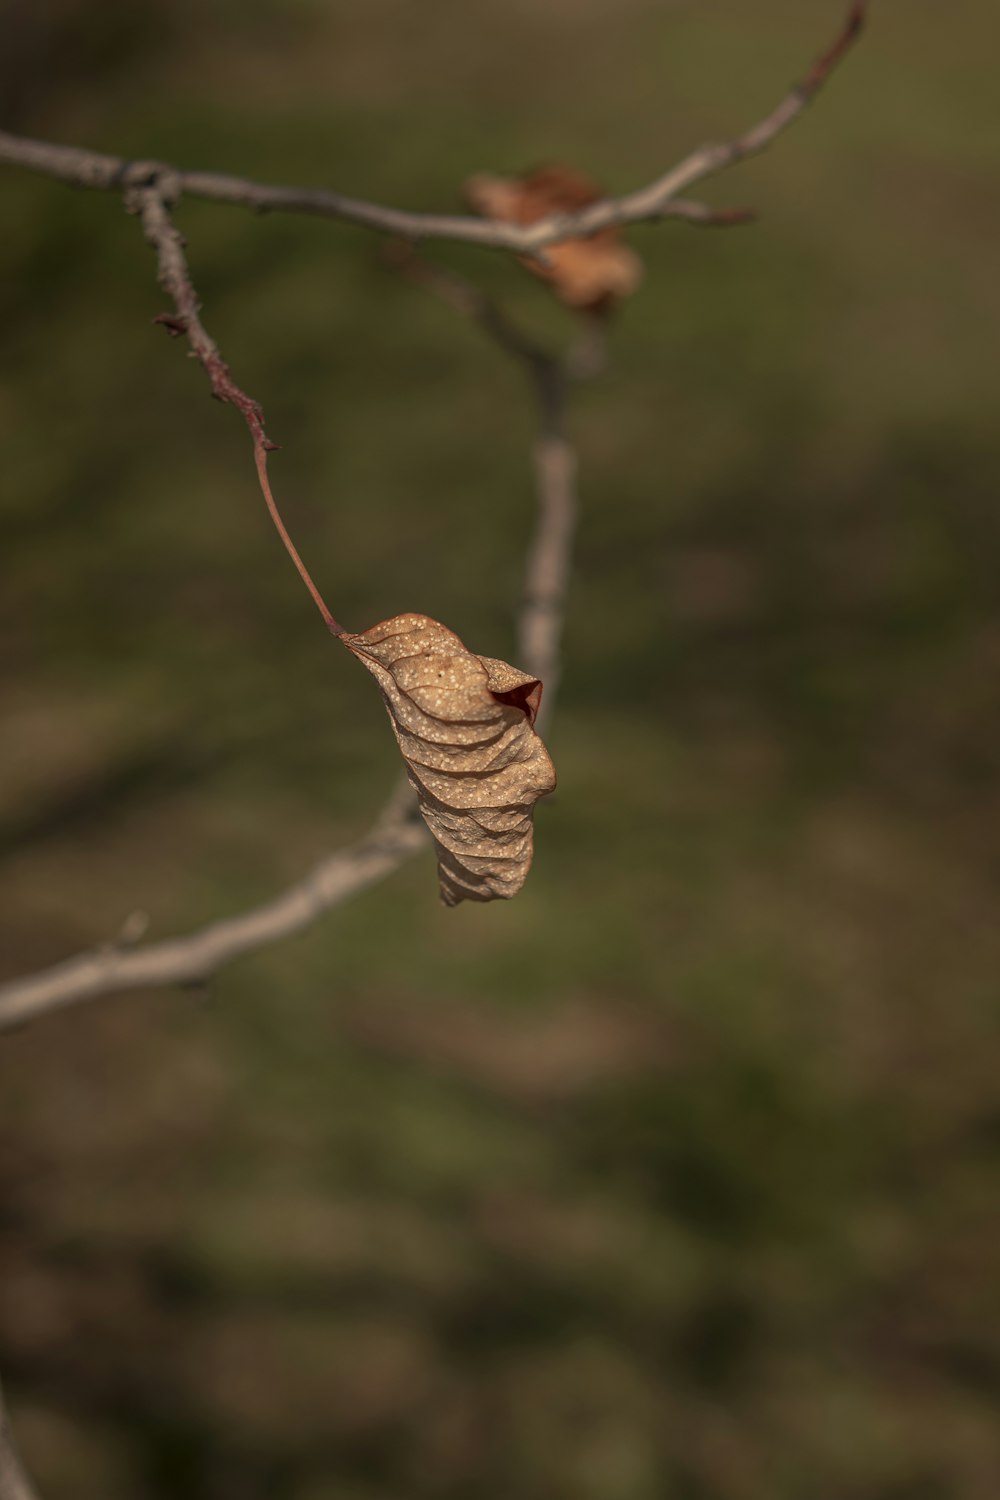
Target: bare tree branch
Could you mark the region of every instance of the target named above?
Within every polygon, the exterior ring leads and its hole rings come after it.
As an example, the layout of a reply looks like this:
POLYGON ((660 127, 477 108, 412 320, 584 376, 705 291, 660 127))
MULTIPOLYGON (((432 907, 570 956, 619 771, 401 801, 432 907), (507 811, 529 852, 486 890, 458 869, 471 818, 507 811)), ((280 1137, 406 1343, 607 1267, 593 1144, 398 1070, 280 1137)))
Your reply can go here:
MULTIPOLYGON (((553 713, 561 674, 561 644, 577 517, 576 453, 563 432, 561 421, 542 427, 534 449, 535 482, 538 502, 535 532, 527 555, 521 608, 518 617, 519 657, 526 669, 543 682, 545 689, 537 720, 540 732, 544 733, 553 713)), ((560 390, 565 391, 564 379, 560 371, 560 390)))
POLYGON ((408 784, 402 783, 371 830, 358 842, 323 859, 304 878, 270 901, 237 916, 219 921, 179 938, 129 948, 121 939, 0 987, 0 1031, 14 1029, 53 1011, 120 991, 205 983, 219 969, 239 957, 293 935, 336 906, 389 874, 426 844, 426 831, 415 815, 415 803, 408 784))
POLYGON ((2 1386, 0 1388, 0 1500, 37 1500, 37 1493, 27 1476, 19 1457, 3 1396, 2 1386))
MULTIPOLYGON (((804 111, 861 33, 867 16, 868 0, 855 0, 835 41, 816 61, 803 79, 797 83, 768 115, 740 135, 726 142, 703 145, 647 186, 623 197, 596 204, 573 219, 573 235, 583 235, 610 226, 651 220, 662 217, 667 206, 693 184, 760 153, 804 111)), ((546 234, 545 243, 570 236, 562 232, 546 234)), ((531 227, 537 231, 547 226, 541 223, 531 227)))
MULTIPOLYGON (((229 174, 180 169, 165 163, 139 163, 143 170, 151 169, 174 183, 179 194, 245 207, 260 213, 282 211, 343 220, 383 233, 404 237, 412 241, 435 239, 463 242, 499 250, 532 254, 557 238, 573 238, 574 228, 563 231, 563 220, 558 221, 559 233, 539 233, 547 227, 558 228, 555 218, 527 229, 499 225, 471 216, 412 212, 356 199, 328 189, 266 184, 229 174)), ((72 186, 120 192, 137 165, 127 159, 82 148, 52 144, 0 131, 0 161, 64 181, 72 186)), ((650 217, 675 218, 699 225, 729 226, 753 217, 750 210, 714 210, 699 202, 674 199, 650 217)))
POLYGON ((180 192, 176 174, 153 163, 131 163, 122 173, 126 208, 140 217, 147 240, 157 253, 159 283, 175 304, 176 314, 160 314, 155 320, 174 336, 184 335, 210 379, 213 395, 222 402, 234 405, 245 419, 255 444, 260 443, 269 451, 277 447, 266 435, 262 407, 237 385, 215 342, 209 335, 200 318, 200 302, 193 286, 185 258, 183 237, 173 224, 170 209, 180 192))
POLYGON ((524 333, 500 307, 466 279, 417 255, 411 246, 392 241, 386 258, 408 281, 420 285, 482 329, 501 350, 524 368, 532 385, 540 425, 533 458, 537 506, 535 531, 527 552, 521 601, 518 612, 518 663, 545 684, 537 724, 543 733, 553 713, 561 669, 560 647, 577 514, 576 456, 565 430, 568 389, 574 374, 571 357, 561 358, 524 333))
POLYGON ((176 175, 154 163, 132 163, 124 173, 125 204, 129 211, 140 215, 146 239, 157 252, 159 283, 174 301, 176 314, 161 314, 155 319, 173 336, 185 335, 191 348, 208 375, 215 398, 236 407, 250 429, 260 487, 273 522, 285 548, 330 632, 342 636, 343 629, 332 615, 303 562, 284 525, 271 491, 267 470, 267 455, 277 447, 266 434, 262 407, 237 385, 214 340, 210 337, 200 318, 200 303, 191 280, 184 253, 184 239, 174 224, 169 209, 178 192, 176 175))
MULTIPOLYGON (((608 226, 654 221, 674 216, 697 224, 727 224, 741 222, 748 216, 745 210, 716 211, 678 196, 694 184, 764 150, 804 110, 859 35, 866 16, 868 0, 855 0, 835 41, 803 78, 768 115, 732 141, 702 146, 652 182, 624 196, 604 199, 575 215, 553 215, 528 226, 511 226, 466 216, 417 213, 352 198, 331 190, 266 184, 226 174, 182 170, 162 164, 145 164, 163 179, 168 178, 178 192, 261 211, 288 211, 337 218, 409 240, 446 239, 533 256, 557 241, 586 236, 608 226)), ((50 144, 0 132, 0 160, 80 186, 122 192, 136 166, 123 158, 77 148, 50 144)))

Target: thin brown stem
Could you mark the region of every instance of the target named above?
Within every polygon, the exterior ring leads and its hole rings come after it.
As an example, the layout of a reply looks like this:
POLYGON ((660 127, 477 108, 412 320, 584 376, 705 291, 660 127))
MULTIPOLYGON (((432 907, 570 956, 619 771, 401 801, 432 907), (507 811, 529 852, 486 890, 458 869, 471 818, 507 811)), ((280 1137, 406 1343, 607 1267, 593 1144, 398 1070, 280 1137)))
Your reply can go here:
POLYGON ((333 617, 303 562, 283 523, 271 490, 267 468, 268 451, 262 443, 255 440, 255 461, 260 486, 272 520, 289 555, 331 634, 338 636, 345 634, 344 628, 333 617))
POLYGON ((282 520, 271 490, 267 470, 267 454, 278 446, 266 435, 263 408, 236 383, 228 366, 200 318, 200 305, 185 258, 183 237, 173 222, 169 206, 177 190, 176 180, 153 165, 139 163, 129 168, 130 181, 126 188, 126 206, 140 217, 146 238, 157 252, 159 284, 174 302, 175 314, 161 314, 156 320, 174 336, 184 335, 209 378, 214 396, 222 402, 233 405, 244 418, 253 442, 256 469, 264 500, 280 538, 330 632, 338 636, 345 633, 328 608, 296 549, 282 520))

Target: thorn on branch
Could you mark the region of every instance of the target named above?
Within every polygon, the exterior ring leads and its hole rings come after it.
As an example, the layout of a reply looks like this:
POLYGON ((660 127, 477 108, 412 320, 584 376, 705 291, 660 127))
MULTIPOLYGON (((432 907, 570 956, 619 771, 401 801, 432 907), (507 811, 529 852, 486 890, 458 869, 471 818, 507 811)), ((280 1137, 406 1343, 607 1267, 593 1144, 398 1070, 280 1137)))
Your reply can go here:
POLYGON ((151 920, 149 914, 141 909, 135 909, 126 916, 113 945, 120 949, 134 946, 141 941, 149 929, 151 920))
POLYGON ((177 337, 186 335, 188 331, 188 323, 186 319, 177 315, 168 313, 162 313, 155 316, 152 320, 154 324, 163 326, 171 337, 177 337))

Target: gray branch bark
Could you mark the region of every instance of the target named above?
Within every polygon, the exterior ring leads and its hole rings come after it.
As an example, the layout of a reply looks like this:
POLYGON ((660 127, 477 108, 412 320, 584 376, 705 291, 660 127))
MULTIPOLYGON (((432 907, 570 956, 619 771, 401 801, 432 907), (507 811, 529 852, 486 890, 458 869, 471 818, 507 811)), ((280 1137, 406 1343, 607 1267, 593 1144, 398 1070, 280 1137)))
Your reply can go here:
POLYGON ((0 986, 0 1031, 13 1029, 52 1012, 120 991, 203 984, 226 963, 295 934, 338 905, 391 873, 426 844, 426 830, 416 817, 411 789, 404 785, 389 801, 377 823, 358 843, 336 852, 319 862, 305 877, 272 900, 236 916, 210 924, 186 936, 130 948, 122 939, 73 957, 44 970, 0 986))
POLYGON ((177 192, 260 211, 286 211, 336 218, 415 242, 429 239, 452 240, 535 257, 557 241, 587 236, 609 226, 648 222, 674 217, 698 224, 731 223, 746 217, 744 211, 717 211, 679 196, 695 184, 761 152, 803 112, 860 33, 866 16, 867 0, 855 0, 834 43, 770 113, 740 135, 723 142, 703 145, 651 182, 623 196, 606 198, 577 214, 550 216, 529 226, 504 225, 472 217, 414 212, 350 197, 330 189, 265 184, 229 174, 184 170, 156 162, 137 164, 116 156, 43 142, 0 131, 0 161, 83 187, 121 192, 138 165, 162 178, 169 177, 177 192))

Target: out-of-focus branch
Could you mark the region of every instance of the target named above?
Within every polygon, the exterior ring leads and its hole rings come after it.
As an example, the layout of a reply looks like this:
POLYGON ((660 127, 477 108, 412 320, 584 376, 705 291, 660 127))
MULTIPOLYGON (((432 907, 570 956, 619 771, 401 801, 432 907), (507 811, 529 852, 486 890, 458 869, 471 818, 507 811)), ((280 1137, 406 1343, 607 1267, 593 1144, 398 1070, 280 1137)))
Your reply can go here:
POLYGON ((28 1478, 19 1457, 3 1396, 2 1386, 0 1388, 0 1500, 37 1500, 37 1493, 28 1478))
MULTIPOLYGON (((415 815, 415 803, 408 784, 402 783, 371 830, 358 843, 325 857, 304 878, 268 902, 239 915, 210 924, 184 937, 132 947, 125 936, 100 948, 76 956, 40 972, 0 985, 0 1031, 14 1029, 53 1011, 125 990, 202 985, 228 962, 301 931, 326 912, 385 877, 426 844, 425 828, 415 815)), ((1 1488, 0 1500, 8 1500, 1 1488)))
POLYGON ((561 670, 561 641, 577 514, 576 455, 566 433, 566 406, 570 381, 577 377, 570 357, 560 358, 525 334, 501 308, 466 279, 419 256, 411 246, 393 242, 386 259, 410 282, 420 285, 475 324, 528 374, 535 398, 539 428, 534 450, 534 463, 537 504, 535 531, 527 553, 521 601, 517 616, 519 665, 543 682, 544 692, 536 726, 543 734, 553 712, 561 670))
MULTIPOLYGON (((617 198, 606 198, 577 214, 552 215, 529 226, 505 225, 466 216, 416 213, 352 198, 330 190, 263 184, 231 175, 183 170, 163 165, 154 166, 161 179, 169 178, 177 192, 263 211, 290 211, 338 218, 414 242, 433 238, 457 241, 534 256, 558 241, 586 236, 606 227, 675 217, 697 224, 729 224, 746 219, 746 210, 715 210, 679 197, 693 184, 762 151, 801 114, 859 35, 866 16, 868 0, 855 0, 835 41, 806 74, 766 117, 728 142, 704 145, 646 186, 617 198)), ((136 167, 126 159, 79 148, 48 144, 0 131, 0 160, 84 187, 121 192, 136 167)))
MULTIPOLYGON (((554 709, 556 694, 561 677, 561 644, 577 517, 576 452, 565 435, 560 422, 542 426, 534 450, 535 483, 538 500, 536 526, 527 557, 520 610, 518 616, 519 657, 526 669, 543 682, 545 689, 538 717, 539 730, 544 733, 554 709)), ((561 392, 565 394, 565 382, 560 380, 561 392)))
MULTIPOLYGON (((835 41, 816 61, 802 80, 797 83, 769 114, 738 136, 727 141, 703 145, 645 187, 617 199, 604 200, 574 217, 573 235, 584 235, 609 226, 652 220, 663 216, 668 205, 677 201, 677 196, 697 182, 764 151, 772 141, 800 116, 860 35, 867 16, 868 0, 855 0, 835 41)), ((545 243, 569 237, 566 232, 546 233, 545 243)), ((544 222, 531 227, 537 232, 548 227, 544 222)), ((541 247, 529 244, 528 251, 541 247)))
MULTIPOLYGON (((140 163, 142 169, 151 168, 187 196, 244 207, 260 213, 282 211, 343 220, 379 232, 412 240, 450 240, 525 254, 535 253, 557 238, 570 238, 592 230, 574 230, 568 219, 552 219, 526 229, 499 225, 472 216, 415 212, 356 199, 330 189, 267 184, 229 174, 180 169, 166 163, 140 163)), ((127 159, 82 148, 40 141, 0 131, 0 161, 83 188, 121 192, 137 165, 127 159)), ((725 227, 746 221, 753 213, 745 209, 714 209, 700 202, 674 198, 646 217, 674 218, 694 224, 725 227)))

